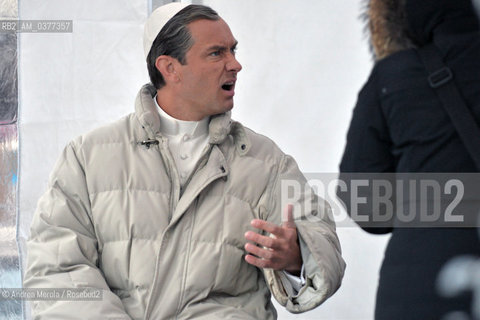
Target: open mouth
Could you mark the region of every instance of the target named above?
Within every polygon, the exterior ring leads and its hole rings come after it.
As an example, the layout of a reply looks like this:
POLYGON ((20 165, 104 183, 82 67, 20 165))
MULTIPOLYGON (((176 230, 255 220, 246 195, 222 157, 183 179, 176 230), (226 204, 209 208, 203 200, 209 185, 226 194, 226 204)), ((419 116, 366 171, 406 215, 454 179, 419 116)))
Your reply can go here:
POLYGON ((228 82, 224 84, 224 86, 223 84, 221 88, 224 90, 228 91, 232 90, 234 86, 234 82, 228 82))

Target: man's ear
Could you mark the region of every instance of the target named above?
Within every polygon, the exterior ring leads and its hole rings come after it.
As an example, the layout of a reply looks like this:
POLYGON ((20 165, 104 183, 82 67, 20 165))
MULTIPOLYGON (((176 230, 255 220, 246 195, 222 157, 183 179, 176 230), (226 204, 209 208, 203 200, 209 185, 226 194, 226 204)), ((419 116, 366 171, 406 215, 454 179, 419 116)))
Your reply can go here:
POLYGON ((178 82, 179 78, 176 72, 176 68, 178 63, 177 60, 169 56, 165 55, 162 55, 156 58, 155 65, 157 69, 162 75, 166 83, 171 82, 178 82))

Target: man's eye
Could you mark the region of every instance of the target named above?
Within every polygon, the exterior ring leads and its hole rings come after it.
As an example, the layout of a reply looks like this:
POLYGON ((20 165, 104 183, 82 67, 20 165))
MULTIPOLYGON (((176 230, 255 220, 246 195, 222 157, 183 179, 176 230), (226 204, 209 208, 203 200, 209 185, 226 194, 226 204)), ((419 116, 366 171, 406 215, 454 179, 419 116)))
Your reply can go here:
POLYGON ((233 48, 230 50, 233 55, 235 55, 237 51, 237 50, 236 46, 235 48, 233 48))
POLYGON ((220 55, 220 51, 213 51, 215 52, 211 52, 210 55, 211 56, 219 56, 220 55))

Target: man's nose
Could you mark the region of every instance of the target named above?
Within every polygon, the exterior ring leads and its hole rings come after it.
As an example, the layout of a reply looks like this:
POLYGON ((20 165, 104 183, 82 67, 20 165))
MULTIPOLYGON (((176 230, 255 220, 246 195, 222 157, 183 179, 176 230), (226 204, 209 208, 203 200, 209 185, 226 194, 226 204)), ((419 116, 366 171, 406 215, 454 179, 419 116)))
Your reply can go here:
POLYGON ((242 68, 242 66, 238 61, 234 54, 232 54, 231 53, 230 58, 226 65, 227 71, 232 71, 239 72, 242 68))

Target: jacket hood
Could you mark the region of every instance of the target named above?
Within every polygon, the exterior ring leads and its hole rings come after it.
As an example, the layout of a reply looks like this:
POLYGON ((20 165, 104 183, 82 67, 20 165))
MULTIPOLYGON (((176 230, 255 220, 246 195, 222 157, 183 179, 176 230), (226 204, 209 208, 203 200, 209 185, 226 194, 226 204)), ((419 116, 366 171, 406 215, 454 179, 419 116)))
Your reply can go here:
POLYGON ((369 38, 369 45, 375 60, 379 60, 389 55, 398 51, 414 47, 414 45, 408 34, 405 10, 405 4, 406 0, 366 0, 362 16, 367 24, 365 30, 369 38))
POLYGON ((401 50, 422 46, 432 41, 435 34, 448 34, 474 31, 479 29, 479 24, 471 0, 367 0, 362 16, 368 24, 366 30, 369 37, 371 49, 375 60, 379 60, 401 50))
POLYGON ((405 6, 409 32, 414 42, 420 46, 425 44, 431 42, 435 34, 451 34, 467 32, 471 32, 479 30, 479 23, 471 0, 406 0, 406 6, 405 6))

